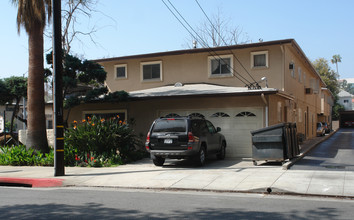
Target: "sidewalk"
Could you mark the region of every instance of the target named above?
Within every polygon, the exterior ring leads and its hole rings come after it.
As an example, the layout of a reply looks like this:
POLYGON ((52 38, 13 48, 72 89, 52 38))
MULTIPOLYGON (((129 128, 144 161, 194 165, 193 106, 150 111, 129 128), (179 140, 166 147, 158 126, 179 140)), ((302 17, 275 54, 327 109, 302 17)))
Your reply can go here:
MULTIPOLYGON (((258 166, 254 166, 252 160, 232 159, 227 159, 223 161, 210 159, 207 163, 205 167, 195 167, 187 161, 169 161, 168 159, 163 167, 155 167, 149 159, 145 159, 132 164, 124 165, 118 167, 98 168, 65 167, 65 176, 59 177, 54 177, 54 167, 22 167, 0 166, 0 181, 18 180, 37 181, 44 181, 55 180, 56 187, 59 181, 61 186, 90 187, 108 187, 142 189, 169 190, 197 190, 231 192, 256 192, 265 193, 270 190, 274 193, 284 193, 309 195, 342 196, 354 197, 354 172, 350 171, 343 171, 287 170, 296 160, 287 163, 282 166, 279 164, 261 164, 258 166)), ((302 156, 320 142, 330 137, 326 136, 327 137, 315 138, 305 142, 301 147, 302 156)), ((43 187, 43 184, 38 184, 31 187, 43 187)))

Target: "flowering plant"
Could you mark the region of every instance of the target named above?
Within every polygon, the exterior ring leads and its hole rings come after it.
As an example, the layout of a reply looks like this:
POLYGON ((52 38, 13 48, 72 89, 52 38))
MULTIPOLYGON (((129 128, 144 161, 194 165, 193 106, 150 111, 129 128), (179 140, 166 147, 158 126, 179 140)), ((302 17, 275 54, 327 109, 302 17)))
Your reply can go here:
POLYGON ((80 122, 74 121, 71 127, 65 133, 65 146, 72 151, 70 161, 76 165, 89 166, 104 166, 108 164, 116 163, 120 164, 126 161, 130 160, 130 156, 135 150, 135 146, 141 144, 141 142, 137 136, 133 134, 133 129, 124 121, 120 120, 119 116, 107 119, 99 118, 94 115, 91 119, 90 117, 80 122))

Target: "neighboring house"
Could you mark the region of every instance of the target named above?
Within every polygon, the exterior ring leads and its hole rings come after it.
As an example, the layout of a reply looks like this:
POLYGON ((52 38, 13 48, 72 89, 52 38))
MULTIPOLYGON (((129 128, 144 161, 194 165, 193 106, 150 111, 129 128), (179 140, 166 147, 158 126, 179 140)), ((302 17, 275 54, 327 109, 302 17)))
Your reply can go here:
MULTIPOLYGON (((5 113, 5 119, 7 123, 11 122, 11 120, 13 112, 14 106, 16 104, 10 105, 11 104, 8 104, 4 105, 0 105, 0 115, 3 117, 5 113)), ((14 132, 16 132, 24 127, 24 123, 19 120, 15 118, 14 121, 14 132)), ((23 109, 23 105, 21 101, 20 105, 19 116, 22 116, 23 109)), ((3 132, 3 131, 0 131, 0 133, 3 132)), ((1 127, 0 129, 1 130, 1 127)))
MULTIPOLYGON (((45 115, 46 121, 47 135, 48 143, 50 146, 54 146, 54 142, 53 123, 53 101, 47 101, 45 104, 45 115)), ((18 130, 19 134, 19 141, 23 144, 25 145, 27 136, 26 135, 26 129, 24 125, 24 123, 20 122, 22 123, 21 127, 22 125, 21 129, 18 130)), ((23 113, 23 107, 22 105, 20 111, 22 115, 23 113)))
POLYGON ((343 90, 341 90, 338 94, 338 103, 344 107, 345 111, 349 111, 353 110, 353 105, 352 101, 354 96, 347 92, 343 90))
POLYGON ((98 103, 83 104, 72 109, 68 121, 81 120, 90 115, 95 114, 103 117, 118 114, 126 120, 134 119, 135 123, 134 128, 137 133, 145 135, 154 119, 162 116, 183 115, 201 116, 209 120, 215 125, 220 127, 227 140, 227 157, 252 157, 251 131, 271 125, 286 122, 296 122, 298 132, 303 134, 308 138, 316 136, 316 122, 321 121, 331 122, 331 111, 333 103, 333 97, 305 54, 293 38, 292 39, 210 48, 192 49, 101 59, 95 61, 104 66, 107 73, 106 85, 111 92, 122 90, 129 92, 131 98, 130 102, 114 103, 98 103), (261 87, 255 87, 257 81, 261 87))

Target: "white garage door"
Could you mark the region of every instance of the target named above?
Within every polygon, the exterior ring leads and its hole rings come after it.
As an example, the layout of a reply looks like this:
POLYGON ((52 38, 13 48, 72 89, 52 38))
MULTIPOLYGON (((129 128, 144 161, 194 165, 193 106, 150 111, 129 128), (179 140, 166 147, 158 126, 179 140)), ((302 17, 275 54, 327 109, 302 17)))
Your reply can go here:
POLYGON ((169 115, 172 116, 176 115, 183 116, 193 115, 196 116, 202 116, 209 120, 217 127, 221 127, 221 133, 224 134, 227 142, 227 157, 252 157, 252 147, 251 136, 250 131, 258 129, 263 127, 263 113, 262 108, 235 108, 231 109, 219 109, 197 110, 180 110, 176 111, 172 110, 164 110, 160 111, 159 116, 165 116, 169 115))

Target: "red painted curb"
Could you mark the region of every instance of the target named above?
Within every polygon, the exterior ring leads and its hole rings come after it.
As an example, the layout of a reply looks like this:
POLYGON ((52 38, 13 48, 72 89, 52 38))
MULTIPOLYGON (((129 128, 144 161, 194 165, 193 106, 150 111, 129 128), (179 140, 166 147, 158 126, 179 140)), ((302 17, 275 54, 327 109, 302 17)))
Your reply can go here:
POLYGON ((63 185, 63 180, 65 179, 44 178, 20 178, 4 177, 0 177, 0 183, 20 184, 29 185, 35 188, 35 187, 39 188, 40 187, 59 187, 63 185))

